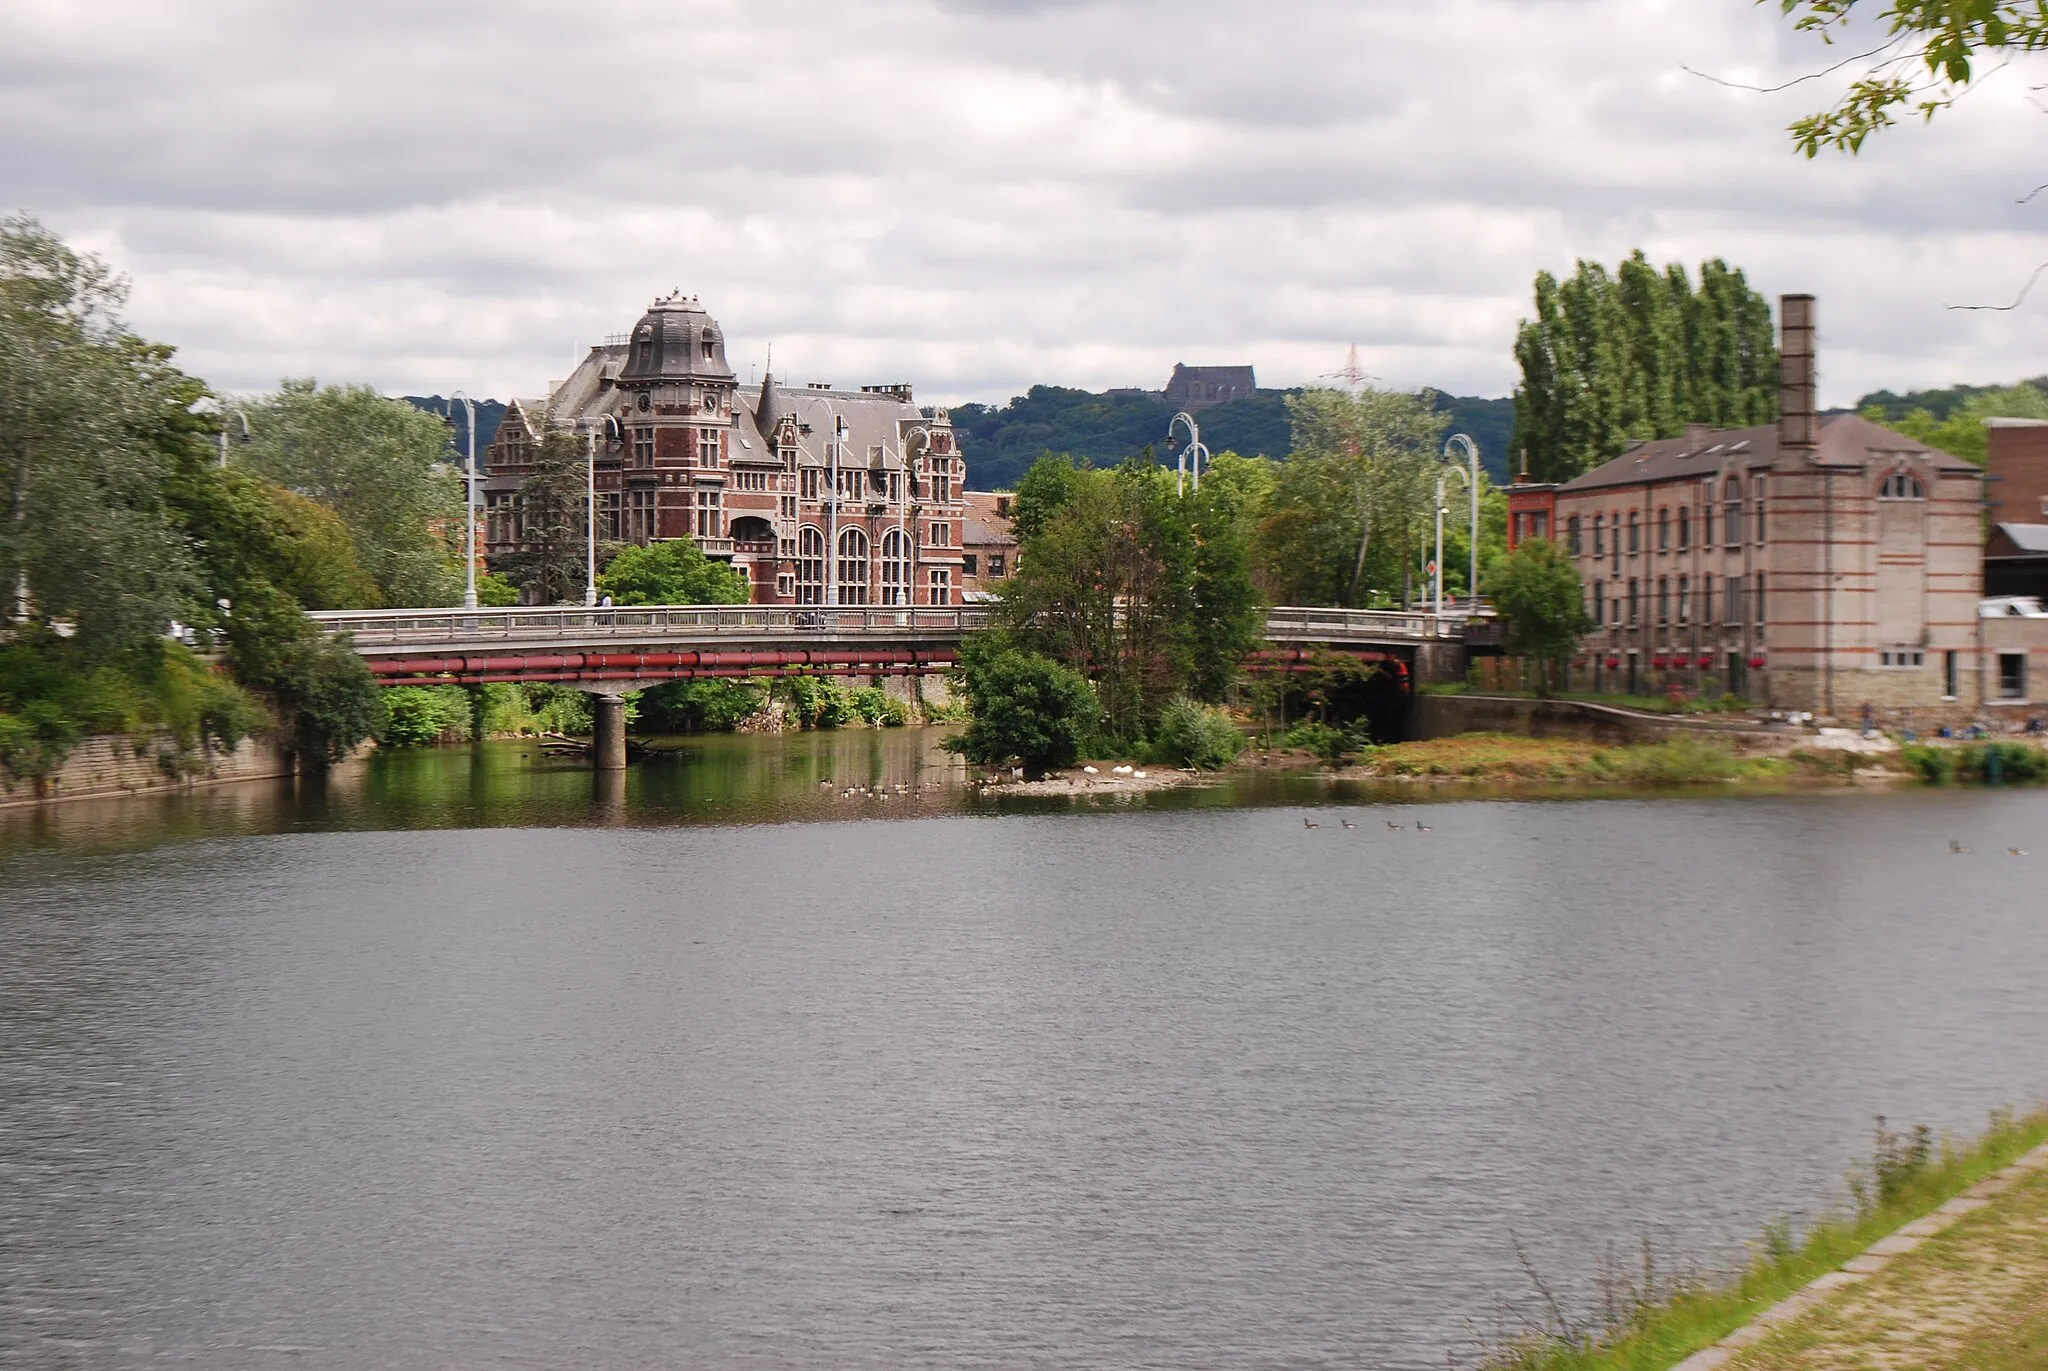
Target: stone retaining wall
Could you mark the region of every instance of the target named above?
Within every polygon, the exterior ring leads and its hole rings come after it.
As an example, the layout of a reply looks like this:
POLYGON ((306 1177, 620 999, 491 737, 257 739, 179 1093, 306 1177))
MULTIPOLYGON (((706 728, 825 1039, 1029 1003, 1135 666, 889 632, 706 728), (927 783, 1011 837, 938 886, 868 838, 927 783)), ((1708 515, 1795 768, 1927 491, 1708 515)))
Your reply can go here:
POLYGON ((57 770, 38 781, 16 778, 0 770, 0 807, 26 806, 72 798, 180 791, 212 784, 291 775, 292 767, 281 749, 269 738, 247 738, 231 754, 209 749, 187 761, 199 763, 196 769, 180 775, 162 759, 177 754, 167 738, 102 735, 84 739, 57 770))
POLYGON ((1427 740, 1471 732, 1498 732, 1531 737, 1571 737, 1609 745, 1661 741, 1681 733, 1720 737, 1732 743, 1782 744, 1787 734, 1760 728, 1746 720, 1658 716, 1578 701, 1533 699, 1511 696, 1418 694, 1411 704, 1407 734, 1408 740, 1427 740))

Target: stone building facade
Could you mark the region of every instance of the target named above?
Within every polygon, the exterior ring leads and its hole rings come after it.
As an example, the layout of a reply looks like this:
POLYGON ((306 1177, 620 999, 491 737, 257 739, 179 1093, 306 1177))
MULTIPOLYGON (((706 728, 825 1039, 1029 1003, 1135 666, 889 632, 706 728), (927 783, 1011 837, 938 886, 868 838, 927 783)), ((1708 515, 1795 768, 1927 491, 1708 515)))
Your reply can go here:
POLYGON ((855 390, 779 384, 772 375, 743 391, 727 359, 723 330, 696 299, 677 294, 655 301, 629 334, 593 348, 546 398, 513 400, 487 453, 485 492, 487 553, 497 559, 522 548, 521 490, 543 435, 551 427, 594 437, 598 537, 605 542, 641 544, 687 536, 747 574, 754 604, 957 606, 964 580, 964 466, 945 410, 915 405, 908 385, 865 386, 855 390))
POLYGON ((1983 472, 1972 464, 1854 415, 1814 413, 1813 298, 1784 298, 1780 422, 1741 430, 1689 429, 1685 436, 1637 444, 1619 457, 1560 486, 1518 483, 1510 493, 1510 542, 1545 535, 1560 541, 1577 564, 1594 625, 1573 664, 1575 684, 1603 691, 1735 693, 1774 707, 1851 715, 1863 706, 1964 711, 1999 702, 1978 610, 1983 591, 1983 472))
POLYGON ((1193 366, 1177 363, 1163 393, 1164 399, 1178 409, 1192 411, 1237 400, 1256 397, 1256 381, 1253 367, 1249 365, 1209 366, 1193 366))

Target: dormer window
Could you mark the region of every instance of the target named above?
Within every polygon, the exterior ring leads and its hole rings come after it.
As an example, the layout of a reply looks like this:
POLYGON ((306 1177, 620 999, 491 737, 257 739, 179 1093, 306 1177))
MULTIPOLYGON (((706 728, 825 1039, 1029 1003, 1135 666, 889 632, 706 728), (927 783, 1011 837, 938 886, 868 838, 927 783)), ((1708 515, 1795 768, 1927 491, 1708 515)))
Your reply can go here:
POLYGON ((714 352, 717 340, 715 334, 707 330, 702 336, 701 340, 702 358, 707 361, 714 360, 714 352))

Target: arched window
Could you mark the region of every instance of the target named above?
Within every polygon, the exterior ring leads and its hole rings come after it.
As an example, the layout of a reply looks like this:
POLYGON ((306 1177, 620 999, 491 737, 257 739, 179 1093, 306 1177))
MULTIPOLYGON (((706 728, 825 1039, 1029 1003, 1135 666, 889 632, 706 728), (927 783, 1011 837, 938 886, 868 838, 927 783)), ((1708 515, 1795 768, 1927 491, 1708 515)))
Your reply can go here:
POLYGON ((825 535, 815 527, 805 526, 800 530, 798 540, 797 585, 797 603, 809 605, 823 604, 824 599, 825 569, 825 535))
POLYGON ((1723 485, 1723 527, 1724 545, 1731 548, 1740 546, 1743 531, 1742 508, 1743 503, 1740 479, 1730 475, 1723 485))
POLYGON ((1925 499, 1924 489, 1913 475, 1906 471, 1897 471, 1887 477, 1880 489, 1879 498, 1889 500, 1925 499))
POLYGON ((866 605, 869 601, 869 540, 865 532, 856 526, 840 531, 838 550, 838 603, 842 605, 866 605))
POLYGON ((885 605, 907 605, 911 603, 911 570, 909 540, 901 529, 890 529, 882 539, 881 602, 885 605))

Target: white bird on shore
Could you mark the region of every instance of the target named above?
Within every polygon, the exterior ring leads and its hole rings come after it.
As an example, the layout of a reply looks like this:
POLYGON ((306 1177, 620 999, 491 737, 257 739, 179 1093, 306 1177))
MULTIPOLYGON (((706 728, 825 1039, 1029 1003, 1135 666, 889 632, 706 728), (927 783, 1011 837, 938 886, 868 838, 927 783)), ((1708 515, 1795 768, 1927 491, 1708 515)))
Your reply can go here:
POLYGON ((1135 779, 1147 779, 1147 772, 1141 770, 1133 773, 1135 779))
POLYGON ((1098 774, 1098 769, 1091 765, 1084 765, 1082 769, 1085 774, 1092 776, 1098 774))

